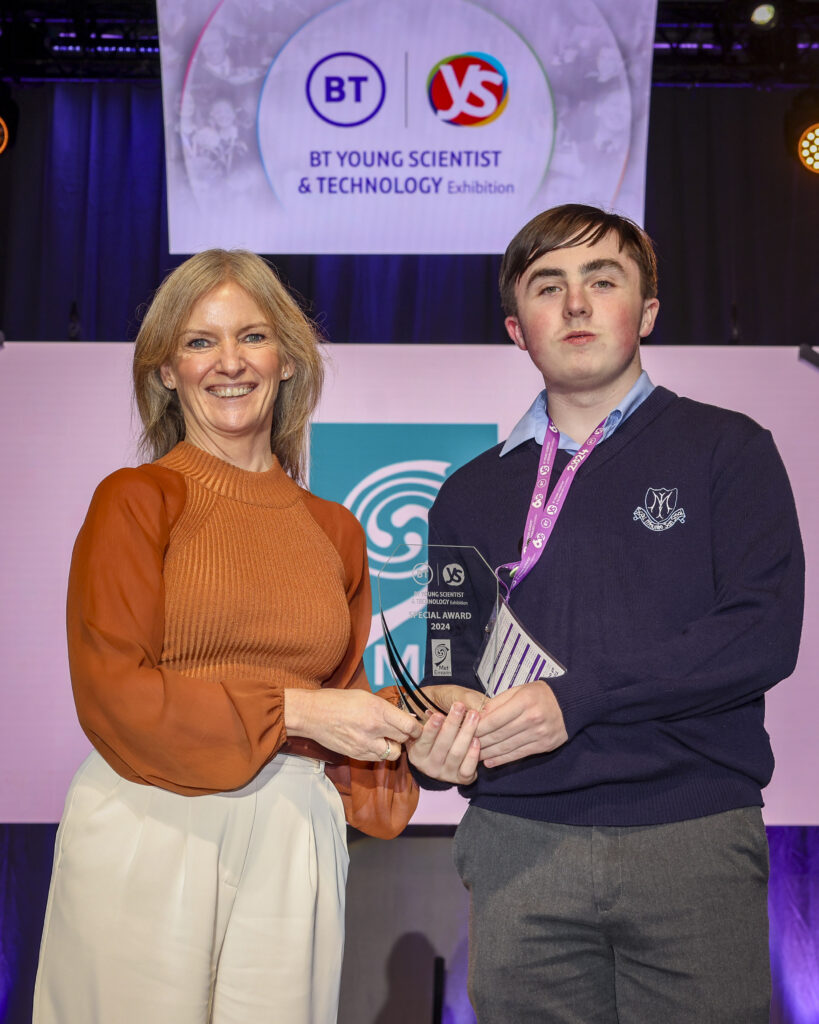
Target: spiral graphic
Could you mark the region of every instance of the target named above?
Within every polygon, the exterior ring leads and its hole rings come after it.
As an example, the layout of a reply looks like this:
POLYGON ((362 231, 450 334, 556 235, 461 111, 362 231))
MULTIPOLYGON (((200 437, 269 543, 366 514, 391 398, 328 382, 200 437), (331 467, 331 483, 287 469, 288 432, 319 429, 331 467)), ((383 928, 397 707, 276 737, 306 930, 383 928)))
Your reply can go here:
POLYGON ((409 579, 423 549, 428 512, 451 464, 447 462, 420 459, 388 464, 369 474, 354 487, 344 500, 344 505, 353 512, 364 527, 367 537, 371 575, 394 579, 409 579))
POLYGON ((450 654, 450 647, 448 641, 434 643, 432 653, 435 666, 439 666, 449 658, 450 654))

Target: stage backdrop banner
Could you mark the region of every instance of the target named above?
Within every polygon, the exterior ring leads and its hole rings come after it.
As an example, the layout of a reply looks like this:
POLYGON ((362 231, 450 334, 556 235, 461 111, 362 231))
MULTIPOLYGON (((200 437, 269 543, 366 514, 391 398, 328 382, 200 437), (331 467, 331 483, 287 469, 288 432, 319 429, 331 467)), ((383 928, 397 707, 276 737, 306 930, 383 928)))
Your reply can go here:
MULTIPOLYGON (((57 821, 71 776, 90 748, 75 719, 65 648, 65 591, 72 545, 98 481, 118 467, 137 462, 129 380, 132 346, 119 343, 8 343, 0 353, 0 435, 6 440, 0 460, 4 483, 0 495, 0 822, 57 821), (36 381, 38 400, 20 382, 36 381)), ((505 437, 543 384, 530 359, 512 346, 342 345, 329 347, 329 372, 314 431, 311 486, 318 494, 348 504, 359 516, 366 531, 374 591, 386 554, 424 532, 428 510, 443 480, 469 457, 505 437)), ((768 825, 819 824, 819 749, 814 738, 819 711, 819 572, 819 485, 814 444, 819 406, 819 373, 788 347, 645 347, 642 360, 653 380, 692 398, 743 411, 771 429, 791 478, 803 532, 808 567, 803 645, 795 674, 768 694, 766 720, 778 764, 765 795, 768 825)), ((423 794, 415 824, 456 823, 465 806, 455 791, 423 794)), ((390 682, 377 621, 366 657, 374 685, 390 682)), ((420 668, 423 637, 406 636, 403 624, 395 630, 411 668, 420 668)), ((408 597, 407 579, 390 578, 386 602, 392 610, 408 597)))
POLYGON ((611 207, 641 222, 643 214, 648 111, 656 0, 551 0, 546 4, 522 0, 303 0, 299 5, 271 0, 158 0, 171 252, 188 253, 212 246, 243 247, 267 253, 502 253, 511 232, 540 210, 569 200, 611 207))

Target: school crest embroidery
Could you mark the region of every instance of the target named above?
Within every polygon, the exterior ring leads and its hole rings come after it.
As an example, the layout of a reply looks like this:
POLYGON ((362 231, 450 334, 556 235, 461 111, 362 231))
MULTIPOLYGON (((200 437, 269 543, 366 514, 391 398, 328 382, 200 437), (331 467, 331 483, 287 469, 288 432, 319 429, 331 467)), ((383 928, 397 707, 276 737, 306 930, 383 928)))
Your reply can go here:
POLYGON ((655 532, 667 530, 677 523, 685 523, 686 518, 685 511, 682 507, 677 507, 678 497, 678 488, 648 488, 645 497, 645 506, 639 506, 634 510, 633 517, 635 521, 640 520, 645 527, 655 532))

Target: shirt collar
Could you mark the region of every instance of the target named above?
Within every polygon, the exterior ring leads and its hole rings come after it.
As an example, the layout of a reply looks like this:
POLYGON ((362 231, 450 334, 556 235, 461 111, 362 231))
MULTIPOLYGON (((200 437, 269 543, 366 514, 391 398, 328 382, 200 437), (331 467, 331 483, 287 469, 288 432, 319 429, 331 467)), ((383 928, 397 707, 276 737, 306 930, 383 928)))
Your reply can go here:
MULTIPOLYGON (((514 427, 500 452, 501 457, 528 440, 533 439, 542 446, 547 426, 547 393, 545 389, 540 392, 524 415, 514 427)), ((639 406, 655 388, 646 371, 642 371, 636 382, 621 402, 609 414, 604 422, 604 431, 602 440, 606 440, 639 406)), ((558 447, 574 454, 580 446, 571 438, 561 432, 558 447)))

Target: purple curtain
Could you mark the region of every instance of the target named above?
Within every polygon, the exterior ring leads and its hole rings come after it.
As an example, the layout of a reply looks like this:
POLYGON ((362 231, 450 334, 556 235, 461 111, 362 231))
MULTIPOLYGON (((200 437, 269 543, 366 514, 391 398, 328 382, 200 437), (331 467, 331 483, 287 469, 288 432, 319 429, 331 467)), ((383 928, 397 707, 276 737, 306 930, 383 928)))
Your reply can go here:
MULTIPOLYGON (((68 337, 71 306, 76 301, 82 340, 118 340, 133 336, 137 310, 181 257, 168 255, 161 99, 159 82, 122 82, 24 84, 12 90, 21 111, 17 143, 0 160, 0 325, 13 340, 59 340, 68 337)), ((658 246, 662 311, 651 344, 816 344, 815 319, 805 314, 805 297, 815 293, 815 240, 819 235, 819 205, 815 200, 816 180, 785 151, 783 121, 796 92, 791 89, 659 88, 653 89, 647 164, 646 226, 658 246)), ((287 281, 312 302, 312 310, 334 342, 507 343, 497 296, 498 256, 272 256, 287 281)))
POLYGON ((771 1024, 817 1024, 819 1020, 819 827, 768 828, 771 859, 771 872, 769 894, 773 988, 771 1024))

